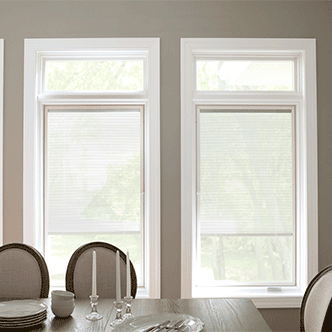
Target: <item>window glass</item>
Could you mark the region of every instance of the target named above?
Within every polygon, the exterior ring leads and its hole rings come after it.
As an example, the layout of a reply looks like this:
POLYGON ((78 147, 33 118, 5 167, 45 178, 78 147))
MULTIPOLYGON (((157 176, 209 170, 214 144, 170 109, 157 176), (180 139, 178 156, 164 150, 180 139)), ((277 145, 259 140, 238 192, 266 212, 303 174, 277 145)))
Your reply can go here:
POLYGON ((142 219, 141 200, 141 159, 142 153, 141 110, 137 108, 128 110, 118 109, 83 109, 79 110, 49 109, 47 113, 47 138, 45 144, 45 170, 46 178, 45 213, 49 266, 52 281, 63 281, 69 256, 82 244, 93 241, 106 241, 125 250, 129 249, 131 259, 136 269, 139 285, 141 280, 142 261, 141 252, 142 235, 140 231, 142 219))
POLYGON ((46 82, 45 86, 47 91, 132 91, 143 90, 143 60, 80 60, 54 61, 48 60, 46 63, 46 82))
POLYGON ((197 75, 196 86, 196 90, 231 91, 290 91, 294 91, 294 61, 280 60, 276 61, 268 60, 198 60, 196 63, 196 71, 197 75))
POLYGON ((200 268, 198 284, 206 285, 217 284, 222 285, 245 284, 294 284, 294 213, 293 148, 292 115, 291 111, 208 111, 200 111, 199 122, 199 157, 198 161, 199 181, 198 227, 200 235, 199 253, 200 268))

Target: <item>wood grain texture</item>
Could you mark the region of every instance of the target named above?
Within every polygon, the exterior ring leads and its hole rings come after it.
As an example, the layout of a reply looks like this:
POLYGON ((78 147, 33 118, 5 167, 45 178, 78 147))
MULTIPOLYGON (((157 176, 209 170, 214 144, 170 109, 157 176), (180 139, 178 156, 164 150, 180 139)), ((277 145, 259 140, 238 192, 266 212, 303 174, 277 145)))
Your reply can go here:
MULTIPOLYGON (((203 331, 207 332, 250 331, 256 332, 261 331, 271 331, 261 315, 250 299, 161 299, 156 300, 152 299, 134 299, 132 306, 132 311, 135 316, 163 313, 180 313, 187 314, 200 319, 204 322, 205 326, 203 331)), ((115 313, 112 312, 110 321, 115 318, 115 313)), ((110 332, 109 324, 107 323, 106 332, 110 332)))
MULTIPOLYGON (((260 332, 272 332, 251 300, 247 299, 143 299, 135 299, 132 304, 132 312, 136 316, 164 313, 180 313, 187 314, 200 319, 205 325, 203 332, 238 332, 243 331, 260 332)), ((59 318, 55 317, 51 310, 51 299, 42 299, 40 300, 48 306, 48 319, 41 325, 37 328, 29 331, 38 332, 73 332, 111 332, 110 322, 115 318, 114 299, 100 299, 98 306, 98 311, 103 315, 103 319, 97 322, 90 322, 84 318, 90 311, 89 299, 75 299, 75 309, 71 317, 65 318, 59 318)))
POLYGON ((35 332, 53 332, 57 331, 62 332, 100 332, 105 331, 106 325, 108 321, 114 305, 114 300, 104 299, 100 299, 97 306, 98 311, 104 318, 96 322, 88 321, 85 317, 90 313, 91 309, 89 300, 79 299, 75 299, 75 308, 73 313, 70 317, 66 318, 59 318, 55 316, 52 312, 51 307, 51 298, 47 299, 39 299, 48 306, 47 320, 43 324, 39 325, 36 329, 28 330, 35 332))

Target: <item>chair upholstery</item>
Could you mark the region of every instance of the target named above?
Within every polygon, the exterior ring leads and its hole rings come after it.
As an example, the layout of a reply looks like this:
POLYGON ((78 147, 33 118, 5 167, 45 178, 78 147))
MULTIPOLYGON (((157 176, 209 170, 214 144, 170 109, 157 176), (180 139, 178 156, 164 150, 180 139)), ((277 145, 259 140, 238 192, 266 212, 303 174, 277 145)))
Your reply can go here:
POLYGON ((307 288, 302 301, 300 316, 300 330, 310 332, 319 332, 332 331, 332 305, 331 301, 332 297, 332 265, 329 265, 321 271, 312 279, 307 288))
MULTIPOLYGON (((92 287, 92 256, 93 250, 96 250, 97 264, 97 293, 100 298, 116 298, 116 268, 116 251, 119 250, 120 258, 121 293, 121 297, 126 296, 126 255, 118 248, 106 242, 90 242, 79 247, 72 255, 68 264, 66 274, 66 290, 74 293, 77 298, 87 298, 91 295, 92 287)), ((130 262, 131 278, 131 296, 135 297, 137 290, 137 279, 135 270, 132 262, 130 262)))
POLYGON ((47 298, 49 293, 49 272, 45 261, 42 255, 34 248, 28 245, 20 243, 10 243, 0 247, 0 299, 42 298, 47 298))

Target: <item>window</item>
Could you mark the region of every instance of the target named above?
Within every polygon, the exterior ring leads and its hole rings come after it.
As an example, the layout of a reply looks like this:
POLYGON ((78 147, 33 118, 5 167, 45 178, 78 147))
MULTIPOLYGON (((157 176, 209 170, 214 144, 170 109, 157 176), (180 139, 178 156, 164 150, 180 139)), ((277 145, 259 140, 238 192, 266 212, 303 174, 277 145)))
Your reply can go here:
POLYGON ((24 164, 24 241, 34 246, 45 255, 50 270, 51 286, 64 287, 64 277, 68 260, 76 248, 85 243, 93 241, 106 241, 119 247, 125 252, 128 248, 138 276, 138 297, 160 297, 160 217, 159 106, 159 39, 63 39, 59 40, 35 39, 25 39, 24 164))
POLYGON ((206 91, 290 91, 294 91, 294 69, 295 61, 289 60, 258 60, 260 59, 232 60, 226 58, 222 60, 197 60, 196 63, 196 86, 197 90, 206 91))
POLYGON ((182 297, 250 297, 258 307, 299 307, 308 282, 317 272, 317 159, 315 41, 307 39, 299 40, 269 39, 182 39, 181 45, 182 103, 181 163, 182 215, 182 297))
POLYGON ((4 88, 3 84, 4 76, 4 40, 0 38, 0 124, 1 122, 0 129, 0 148, 1 146, 0 153, 0 212, 1 210, 0 219, 0 245, 4 244, 3 243, 3 181, 3 127, 3 92, 4 88))

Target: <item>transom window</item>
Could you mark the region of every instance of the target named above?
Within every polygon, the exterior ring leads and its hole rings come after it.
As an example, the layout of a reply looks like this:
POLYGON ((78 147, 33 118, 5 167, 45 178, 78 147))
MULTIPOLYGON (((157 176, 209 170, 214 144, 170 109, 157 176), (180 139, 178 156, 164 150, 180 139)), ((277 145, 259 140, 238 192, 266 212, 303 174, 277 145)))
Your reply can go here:
POLYGON ((197 90, 208 91, 295 91, 295 72, 296 59, 292 59, 288 60, 284 59, 280 60, 268 59, 222 59, 218 60, 196 60, 197 77, 196 84, 197 90))
POLYGON ((67 60, 45 60, 45 80, 44 85, 46 91, 140 91, 144 89, 143 81, 144 73, 144 60, 132 59, 115 59, 106 60, 77 60, 73 59, 67 60))

